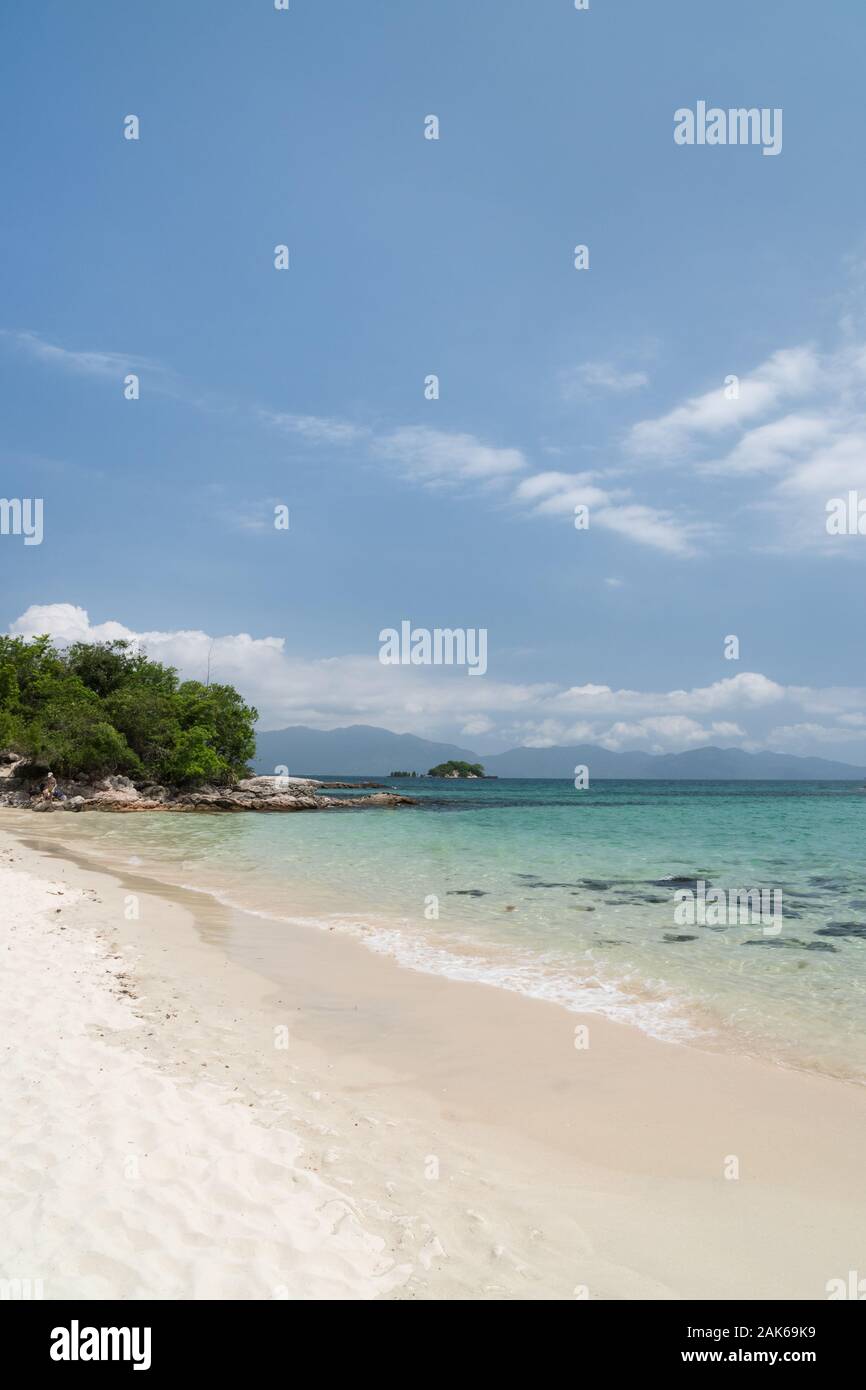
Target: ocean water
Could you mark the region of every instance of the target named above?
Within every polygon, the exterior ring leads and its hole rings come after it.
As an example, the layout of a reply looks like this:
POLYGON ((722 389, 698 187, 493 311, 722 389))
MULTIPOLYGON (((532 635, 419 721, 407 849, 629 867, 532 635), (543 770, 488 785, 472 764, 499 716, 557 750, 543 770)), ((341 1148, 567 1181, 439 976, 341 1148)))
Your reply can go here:
POLYGON ((76 816, 76 831, 100 842, 100 851, 273 921, 273 949, 278 951, 281 920, 347 932, 405 965, 555 1000, 569 1009, 629 1021, 657 1037, 712 1048, 730 1048, 862 1082, 866 1079, 866 868, 864 862, 866 791, 855 783, 609 781, 578 792, 568 780, 438 781, 387 781, 419 798, 417 807, 314 814, 210 816, 76 816), (742 920, 739 911, 690 923, 677 920, 675 894, 701 880, 711 889, 781 893, 781 917, 742 920))

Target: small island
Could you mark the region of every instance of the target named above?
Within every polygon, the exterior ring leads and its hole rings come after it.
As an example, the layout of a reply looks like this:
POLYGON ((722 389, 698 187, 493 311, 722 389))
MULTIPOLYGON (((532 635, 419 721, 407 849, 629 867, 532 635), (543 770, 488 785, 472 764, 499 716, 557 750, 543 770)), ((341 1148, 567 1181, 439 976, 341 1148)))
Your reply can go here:
POLYGON ((458 778, 469 779, 479 779, 485 776, 483 765, 476 763, 472 764, 464 761, 456 760, 450 760, 428 770, 427 776, 454 779, 458 778))
POLYGON ((415 778, 418 774, 414 771, 404 771, 396 770, 390 772, 389 776, 393 778, 415 778))

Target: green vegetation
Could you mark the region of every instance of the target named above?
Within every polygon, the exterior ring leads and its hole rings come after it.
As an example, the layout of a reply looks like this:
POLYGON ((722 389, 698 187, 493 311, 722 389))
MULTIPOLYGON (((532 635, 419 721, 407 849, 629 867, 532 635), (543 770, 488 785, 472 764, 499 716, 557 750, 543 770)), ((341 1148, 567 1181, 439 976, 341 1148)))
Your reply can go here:
POLYGON ((472 776, 477 777, 484 777, 484 766, 480 764, 471 764, 464 761, 452 760, 443 763, 429 770, 428 775, 439 777, 459 777, 464 778, 472 776))
POLYGON ((389 773, 389 777, 400 778, 416 777, 417 773, 413 771, 412 772, 406 771, 393 771, 389 773))
POLYGON ((204 782, 228 785, 247 772, 246 764, 255 754, 254 724, 258 716, 232 686, 178 680, 177 671, 150 660, 124 640, 95 644, 77 643, 62 651, 55 649, 47 636, 26 639, 0 636, 0 748, 18 752, 38 766, 49 766, 60 777, 119 775, 185 787, 204 782))

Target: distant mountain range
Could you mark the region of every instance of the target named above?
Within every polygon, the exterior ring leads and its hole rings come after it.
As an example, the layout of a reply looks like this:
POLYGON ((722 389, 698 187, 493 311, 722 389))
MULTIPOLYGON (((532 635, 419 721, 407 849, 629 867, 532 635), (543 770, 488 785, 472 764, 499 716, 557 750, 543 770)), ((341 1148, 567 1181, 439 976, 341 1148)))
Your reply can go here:
POLYGON ((495 755, 482 755, 461 747, 362 724, 326 731, 297 726, 258 734, 255 768, 258 773, 273 773, 277 767, 286 767, 290 775, 386 776, 394 770, 426 773, 430 767, 452 759, 483 763, 487 774, 515 778, 573 778, 576 765, 586 764, 591 779, 634 778, 700 780, 866 780, 866 769, 827 759, 768 752, 749 753, 733 748, 702 747, 675 754, 652 754, 640 751, 613 752, 591 744, 542 748, 520 747, 495 755))

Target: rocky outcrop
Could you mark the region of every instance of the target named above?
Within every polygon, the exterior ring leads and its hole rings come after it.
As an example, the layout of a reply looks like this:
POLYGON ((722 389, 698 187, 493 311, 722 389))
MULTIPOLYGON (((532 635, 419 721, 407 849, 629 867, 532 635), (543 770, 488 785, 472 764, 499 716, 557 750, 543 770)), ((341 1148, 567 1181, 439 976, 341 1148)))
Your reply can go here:
MULTIPOLYGON (((330 789, 357 788, 359 784, 325 783, 313 779, 282 776, 259 776, 243 779, 231 787, 206 786, 192 790, 170 788, 150 783, 137 784, 125 776, 110 776, 95 782, 58 780, 58 797, 44 798, 40 792, 41 784, 17 775, 24 761, 11 754, 0 754, 0 805, 24 808, 40 813, 96 811, 129 813, 158 812, 182 813, 287 812, 333 809, 350 810, 368 806, 395 806, 416 804, 412 798, 387 790, 350 798, 327 795, 330 789)), ((371 782, 367 787, 382 786, 371 782)))

